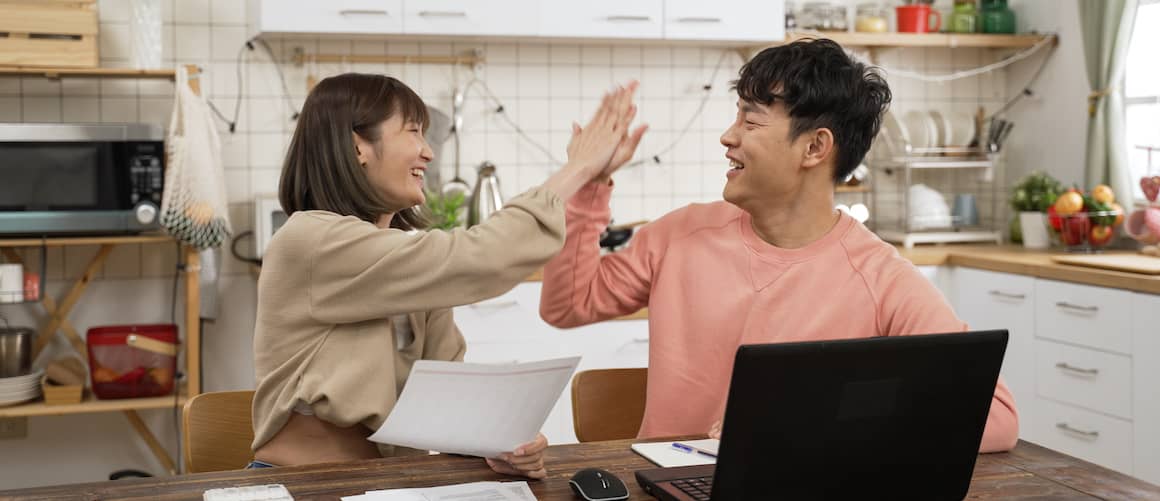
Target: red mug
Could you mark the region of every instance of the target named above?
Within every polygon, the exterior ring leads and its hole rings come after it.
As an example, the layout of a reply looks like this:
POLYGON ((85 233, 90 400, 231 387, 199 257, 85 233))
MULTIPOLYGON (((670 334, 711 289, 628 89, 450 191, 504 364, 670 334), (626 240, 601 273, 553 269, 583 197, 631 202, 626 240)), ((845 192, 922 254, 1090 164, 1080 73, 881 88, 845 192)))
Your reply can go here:
POLYGON ((917 33, 938 32, 941 27, 941 15, 938 10, 931 9, 929 5, 925 4, 915 4, 896 7, 897 21, 897 31, 902 32, 917 33), (932 14, 934 19, 934 26, 930 28, 930 23, 932 14))

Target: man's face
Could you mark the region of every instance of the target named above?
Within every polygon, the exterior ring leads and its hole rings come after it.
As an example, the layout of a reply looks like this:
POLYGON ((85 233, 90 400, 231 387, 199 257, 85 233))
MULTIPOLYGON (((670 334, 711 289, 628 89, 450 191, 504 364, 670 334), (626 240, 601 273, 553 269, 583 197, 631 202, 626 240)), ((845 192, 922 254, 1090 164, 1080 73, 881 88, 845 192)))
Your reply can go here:
POLYGON ((802 134, 795 140, 790 140, 790 119, 783 104, 776 100, 768 106, 739 99, 737 103, 737 113, 735 121, 721 136, 720 141, 727 149, 726 156, 730 162, 730 169, 726 174, 728 179, 723 192, 723 199, 747 211, 759 206, 766 200, 795 192, 801 184, 801 164, 808 143, 807 134, 802 134))

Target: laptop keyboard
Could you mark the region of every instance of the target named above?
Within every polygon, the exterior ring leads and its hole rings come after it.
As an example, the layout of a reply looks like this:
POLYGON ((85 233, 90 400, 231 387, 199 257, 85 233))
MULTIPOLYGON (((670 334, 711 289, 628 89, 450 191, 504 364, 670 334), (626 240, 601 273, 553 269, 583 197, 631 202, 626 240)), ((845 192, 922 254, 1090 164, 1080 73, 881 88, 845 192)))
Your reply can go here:
POLYGON ((705 477, 693 478, 677 480, 672 481, 671 484, 697 501, 709 501, 713 478, 711 475, 705 477))

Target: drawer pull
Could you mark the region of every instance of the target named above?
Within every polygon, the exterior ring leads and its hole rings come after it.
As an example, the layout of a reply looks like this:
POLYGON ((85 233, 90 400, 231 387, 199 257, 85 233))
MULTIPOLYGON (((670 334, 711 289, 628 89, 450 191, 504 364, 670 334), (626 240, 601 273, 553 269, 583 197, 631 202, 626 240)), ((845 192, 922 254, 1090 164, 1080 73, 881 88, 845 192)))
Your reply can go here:
POLYGON ((1026 298, 1025 294, 1010 293, 1004 292, 997 290, 990 290, 989 293, 992 296, 1008 299, 1014 299, 1021 300, 1026 298))
POLYGON ((421 11, 417 14, 421 17, 454 17, 458 18, 467 17, 466 12, 462 11, 421 11))
POLYGON ((681 17, 676 20, 677 22, 682 23, 718 23, 722 22, 722 19, 718 17, 681 17))
POLYGON ((1088 306, 1076 305, 1066 302, 1056 302, 1056 306, 1063 309, 1068 310, 1087 313, 1095 313, 1100 309, 1096 306, 1088 306))
POLYGON ((1064 362, 1060 362, 1054 365, 1060 369, 1066 371, 1087 376, 1093 376, 1098 375, 1099 371, 1098 369, 1089 369, 1074 367, 1064 362))
POLYGON ((496 301, 484 303, 478 303, 470 304, 469 307, 476 309, 498 309, 511 307, 520 304, 515 300, 507 300, 505 301, 496 301))
POLYGON ((1056 423, 1057 428, 1064 431, 1084 436, 1093 439, 1099 437, 1099 432, 1094 430, 1090 431, 1082 430, 1074 428, 1067 423, 1063 422, 1056 423))
POLYGON ((376 15, 387 16, 390 14, 385 10, 359 9, 345 9, 338 12, 341 16, 361 15, 376 15))
POLYGON ((646 22, 651 21, 651 16, 627 15, 613 15, 607 17, 606 20, 615 22, 618 21, 623 21, 646 22))

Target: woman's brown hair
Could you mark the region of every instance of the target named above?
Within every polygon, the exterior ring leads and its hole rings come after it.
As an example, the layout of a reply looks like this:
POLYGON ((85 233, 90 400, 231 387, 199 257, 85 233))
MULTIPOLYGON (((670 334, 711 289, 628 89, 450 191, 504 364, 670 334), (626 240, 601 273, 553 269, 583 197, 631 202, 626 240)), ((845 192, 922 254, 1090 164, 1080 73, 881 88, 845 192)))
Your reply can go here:
POLYGON ((426 228, 427 222, 416 207, 399 210, 388 205, 371 183, 358 159, 352 132, 369 142, 377 144, 380 140, 382 123, 400 112, 405 121, 419 123, 425 131, 429 120, 426 106, 418 95, 399 80, 383 75, 348 73, 322 79, 308 95, 297 121, 297 125, 288 150, 280 181, 279 200, 287 215, 304 210, 322 210, 356 217, 375 224, 382 214, 397 211, 391 222, 391 227, 406 230, 426 228))

